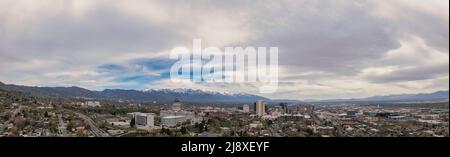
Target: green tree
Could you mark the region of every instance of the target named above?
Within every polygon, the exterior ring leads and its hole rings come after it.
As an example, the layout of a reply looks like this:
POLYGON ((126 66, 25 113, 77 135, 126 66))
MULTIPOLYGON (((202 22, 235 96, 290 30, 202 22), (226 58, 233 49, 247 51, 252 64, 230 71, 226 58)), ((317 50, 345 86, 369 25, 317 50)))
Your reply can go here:
POLYGON ((187 128, 183 126, 183 128, 182 126, 180 130, 182 134, 187 134, 187 128))
POLYGON ((69 131, 73 131, 72 130, 75 126, 75 125, 71 120, 67 125, 66 129, 69 131))
POLYGON ((204 131, 204 123, 203 122, 199 124, 198 123, 197 129, 198 127, 198 132, 201 133, 204 131))
POLYGON ((57 126, 55 125, 51 125, 49 128, 50 132, 53 133, 57 133, 58 131, 57 126))

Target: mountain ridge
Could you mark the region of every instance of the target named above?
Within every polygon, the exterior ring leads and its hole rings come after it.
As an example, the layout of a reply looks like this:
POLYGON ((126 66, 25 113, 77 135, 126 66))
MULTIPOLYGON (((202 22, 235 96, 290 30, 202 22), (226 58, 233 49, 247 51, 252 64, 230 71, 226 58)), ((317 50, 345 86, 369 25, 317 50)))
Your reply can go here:
POLYGON ((448 101, 449 97, 448 91, 439 91, 431 93, 405 94, 398 94, 378 96, 374 96, 365 98, 353 99, 339 99, 317 100, 306 100, 272 99, 256 95, 244 93, 234 93, 211 91, 196 89, 176 88, 178 89, 150 89, 142 91, 138 90, 114 89, 106 89, 102 91, 95 91, 75 86, 69 87, 46 87, 28 86, 9 84, 0 83, 0 88, 17 91, 32 95, 41 96, 48 96, 64 98, 80 98, 87 99, 110 100, 132 101, 143 102, 152 102, 154 101, 164 103, 171 103, 177 97, 185 102, 196 103, 209 103, 213 104, 222 103, 228 104, 245 103, 251 103, 261 99, 273 104, 280 103, 308 103, 353 102, 376 102, 381 101, 385 102, 416 101, 448 101))
POLYGON ((444 101, 448 101, 449 99, 449 91, 441 90, 443 91, 438 91, 431 93, 427 93, 407 94, 402 94, 382 95, 374 96, 363 98, 343 99, 338 99, 318 100, 311 100, 307 102, 374 102, 381 101, 390 102, 388 101, 397 102, 404 101, 408 102, 415 101, 438 101, 436 100, 444 101))
POLYGON ((177 97, 185 102, 196 103, 250 103, 259 100, 271 100, 261 96, 243 93, 230 93, 188 89, 155 89, 142 91, 136 90, 114 89, 107 89, 100 91, 95 91, 75 86, 69 87, 45 87, 27 86, 7 84, 0 82, 0 88, 10 90, 19 91, 26 94, 38 96, 48 96, 62 98, 82 98, 87 99, 110 100, 132 101, 139 102, 153 102, 168 103, 172 102, 177 97))

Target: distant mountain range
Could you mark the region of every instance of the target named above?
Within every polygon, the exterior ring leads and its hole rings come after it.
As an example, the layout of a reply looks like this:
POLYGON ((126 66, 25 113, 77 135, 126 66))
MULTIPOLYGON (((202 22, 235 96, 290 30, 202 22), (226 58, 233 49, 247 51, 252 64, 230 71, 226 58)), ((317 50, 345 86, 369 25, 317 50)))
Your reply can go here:
POLYGON ((356 99, 335 99, 316 101, 308 101, 311 102, 404 102, 425 101, 448 101, 449 99, 449 92, 447 91, 440 91, 432 93, 411 94, 398 94, 394 95, 376 96, 366 98, 356 99))
POLYGON ((5 84, 0 82, 0 89, 12 90, 35 96, 45 96, 61 98, 81 98, 85 99, 108 100, 123 101, 146 102, 170 103, 176 98, 178 98, 187 103, 200 103, 225 104, 246 103, 250 103, 259 100, 270 100, 270 99, 256 95, 241 93, 226 93, 188 89, 162 89, 158 90, 154 89, 145 91, 116 89, 106 89, 102 91, 93 91, 78 87, 38 87, 14 85, 5 84))
POLYGON ((341 99, 319 100, 307 100, 303 101, 293 100, 272 100, 268 98, 251 94, 239 93, 227 93, 188 89, 154 89, 145 91, 114 89, 106 89, 102 91, 94 91, 78 87, 37 87, 5 84, 0 81, 0 89, 12 90, 35 96, 45 96, 61 98, 80 98, 85 99, 108 100, 123 101, 146 102, 170 103, 176 98, 180 99, 184 102, 192 103, 223 104, 250 103, 260 100, 264 100, 272 104, 275 104, 283 102, 288 103, 302 103, 309 102, 313 103, 350 102, 400 102, 423 101, 448 101, 449 97, 448 91, 440 91, 432 93, 416 94, 404 94, 380 96, 376 96, 359 99, 341 99))

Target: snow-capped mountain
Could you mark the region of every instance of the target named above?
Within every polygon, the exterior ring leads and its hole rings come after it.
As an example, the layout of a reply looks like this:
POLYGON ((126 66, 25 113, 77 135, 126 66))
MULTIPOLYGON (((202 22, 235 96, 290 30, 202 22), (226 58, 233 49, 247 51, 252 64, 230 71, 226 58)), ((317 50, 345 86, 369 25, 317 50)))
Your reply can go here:
POLYGON ((180 94, 185 93, 185 94, 189 93, 200 94, 205 94, 220 95, 237 96, 247 96, 250 94, 242 93, 222 92, 206 90, 198 89, 190 89, 180 88, 177 88, 173 89, 153 89, 145 90, 145 92, 153 93, 157 92, 170 93, 176 93, 180 94))
POLYGON ((250 94, 240 93, 219 92, 215 91, 211 91, 195 89, 184 89, 178 88, 180 89, 154 89, 143 91, 150 96, 159 98, 159 101, 171 101, 175 98, 178 98, 184 101, 199 103, 250 103, 260 99, 265 100, 270 100, 263 97, 250 94))
POLYGON ((151 102, 156 101, 162 103, 170 103, 176 98, 180 99, 184 102, 195 103, 235 103, 251 103, 257 100, 270 100, 267 98, 251 94, 239 93, 231 93, 201 90, 187 89, 152 89, 143 91, 135 90, 110 89, 106 89, 102 91, 93 91, 78 87, 37 87, 10 85, 0 84, 0 88, 18 91, 31 95, 59 97, 64 98, 86 98, 91 99, 116 100, 146 102, 151 102))

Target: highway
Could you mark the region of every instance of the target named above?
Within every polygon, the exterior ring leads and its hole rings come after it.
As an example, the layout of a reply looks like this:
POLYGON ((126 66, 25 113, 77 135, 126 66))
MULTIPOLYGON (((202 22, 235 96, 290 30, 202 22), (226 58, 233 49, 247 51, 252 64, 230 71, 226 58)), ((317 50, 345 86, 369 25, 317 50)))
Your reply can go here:
POLYGON ((96 126, 94 121, 89 117, 81 113, 76 112, 72 111, 74 113, 84 120, 90 127, 90 129, 94 134, 97 137, 110 137, 110 135, 96 126))

